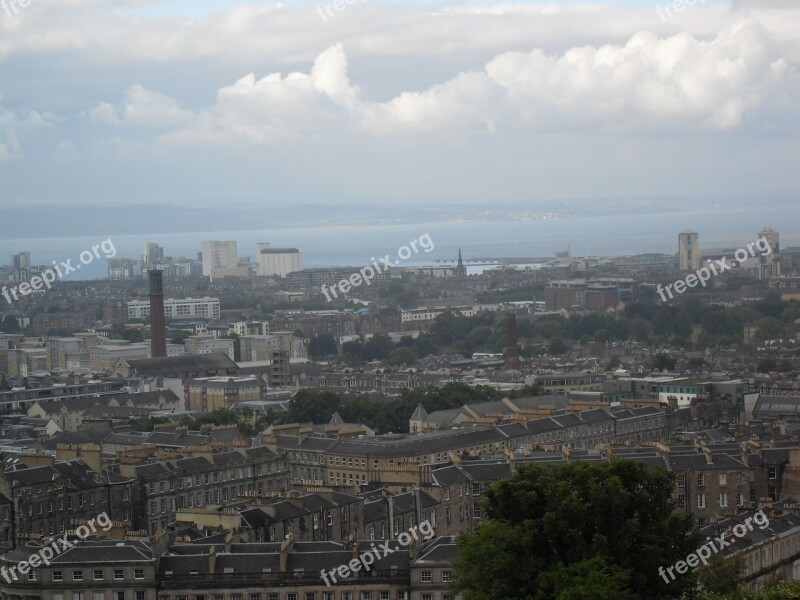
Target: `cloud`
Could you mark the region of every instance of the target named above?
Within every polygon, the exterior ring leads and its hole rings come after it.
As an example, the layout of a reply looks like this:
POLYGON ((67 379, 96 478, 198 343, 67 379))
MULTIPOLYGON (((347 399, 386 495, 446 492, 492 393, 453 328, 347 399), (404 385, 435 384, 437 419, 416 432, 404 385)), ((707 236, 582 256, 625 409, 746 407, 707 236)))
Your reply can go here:
POLYGON ((2 105, 3 98, 0 94, 0 163, 11 159, 20 157, 22 153, 22 147, 18 136, 20 132, 51 127, 58 119, 50 113, 41 113, 33 110, 29 110, 23 113, 11 111, 2 105))
POLYGON ((99 123, 118 126, 125 124, 139 125, 143 127, 160 129, 177 127, 189 121, 192 117, 191 111, 183 109, 176 100, 165 95, 151 91, 138 84, 130 87, 125 94, 125 99, 121 106, 116 107, 107 102, 102 102, 93 108, 85 112, 83 116, 99 123))
MULTIPOLYGON (((214 132, 217 136, 229 134, 263 142, 344 131, 380 135, 461 130, 493 134, 504 129, 524 128, 550 132, 604 129, 610 131, 690 130, 701 127, 724 131, 740 127, 751 112, 756 121, 758 110, 769 106, 769 97, 789 93, 797 104, 797 76, 759 25, 743 25, 706 41, 685 33, 663 38, 646 31, 635 34, 623 45, 573 47, 560 54, 549 54, 540 49, 524 52, 506 52, 495 57, 480 70, 466 71, 422 91, 405 91, 384 102, 367 99, 360 89, 350 82, 346 52, 341 43, 330 47, 318 56, 309 72, 273 73, 259 79, 252 73, 217 91, 216 102, 179 130, 184 138, 214 132)), ((150 120, 166 123, 190 120, 187 113, 177 108, 176 101, 140 89, 137 95, 148 100, 138 110, 100 106, 93 111, 98 119, 119 122, 119 114, 148 115, 150 120), (153 118, 152 114, 170 116, 162 119, 153 118)))

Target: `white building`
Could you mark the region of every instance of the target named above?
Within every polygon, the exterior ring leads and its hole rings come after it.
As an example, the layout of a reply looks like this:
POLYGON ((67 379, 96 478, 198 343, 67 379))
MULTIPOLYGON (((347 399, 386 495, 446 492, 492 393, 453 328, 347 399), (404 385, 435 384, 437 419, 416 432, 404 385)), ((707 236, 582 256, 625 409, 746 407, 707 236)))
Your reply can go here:
MULTIPOLYGON (((204 298, 165 299, 165 315, 167 319, 199 319, 218 320, 220 316, 220 303, 219 298, 203 297, 204 298)), ((150 306, 149 301, 134 300, 128 303, 128 319, 144 319, 150 316, 150 306)))
POLYGON ((303 270, 303 262, 302 255, 297 248, 279 248, 263 247, 267 244, 257 244, 258 275, 265 277, 285 277, 290 273, 303 270))
POLYGON ((207 241, 202 243, 202 260, 203 276, 214 278, 214 269, 224 270, 231 269, 236 269, 238 265, 237 241, 207 241))

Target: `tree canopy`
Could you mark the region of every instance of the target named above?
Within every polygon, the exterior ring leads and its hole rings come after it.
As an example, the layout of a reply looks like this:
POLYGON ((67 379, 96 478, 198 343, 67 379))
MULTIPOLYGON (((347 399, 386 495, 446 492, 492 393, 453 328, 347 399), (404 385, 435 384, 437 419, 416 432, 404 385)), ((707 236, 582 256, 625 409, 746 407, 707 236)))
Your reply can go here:
POLYGON ((690 572, 667 584, 659 575, 659 567, 672 565, 694 551, 698 542, 690 517, 674 513, 671 497, 674 486, 673 476, 662 470, 649 471, 641 462, 615 459, 608 462, 593 464, 582 461, 553 465, 530 464, 522 467, 511 477, 489 487, 485 495, 485 520, 476 531, 460 536, 453 590, 462 593, 465 600, 584 600, 594 599, 623 600, 668 600, 694 589, 696 579, 690 572))

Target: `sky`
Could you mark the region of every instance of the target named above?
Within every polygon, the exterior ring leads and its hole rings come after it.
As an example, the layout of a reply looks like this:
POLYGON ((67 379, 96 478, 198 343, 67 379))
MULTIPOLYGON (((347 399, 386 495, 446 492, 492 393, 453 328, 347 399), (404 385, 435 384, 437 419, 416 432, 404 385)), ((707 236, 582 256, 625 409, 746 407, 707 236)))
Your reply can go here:
POLYGON ((751 195, 800 192, 800 35, 800 4, 795 0, 695 0, 690 7, 664 0, 523 3, 480 0, 334 1, 82 0, 0 0, 0 209, 18 206, 168 204, 211 211, 246 200, 268 209, 302 202, 336 207, 344 202, 397 207, 509 201, 529 203, 561 198, 587 198, 751 195))

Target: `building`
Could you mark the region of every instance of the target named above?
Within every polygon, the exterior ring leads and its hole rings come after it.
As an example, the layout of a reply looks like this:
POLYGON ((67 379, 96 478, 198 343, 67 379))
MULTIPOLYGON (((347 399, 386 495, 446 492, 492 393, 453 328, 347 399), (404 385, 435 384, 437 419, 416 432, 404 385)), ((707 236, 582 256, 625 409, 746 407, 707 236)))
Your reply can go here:
POLYGON ((132 343, 119 341, 119 343, 97 345, 89 350, 91 370, 96 372, 105 371, 111 371, 115 364, 120 359, 150 358, 151 349, 149 343, 132 343))
POLYGON ((152 242, 145 243, 143 258, 143 266, 145 270, 154 269, 158 268, 164 262, 164 251, 163 247, 156 243, 152 242))
POLYGON ((303 260, 302 255, 297 248, 276 248, 266 247, 262 244, 257 245, 258 253, 258 275, 264 277, 285 277, 290 273, 303 270, 303 260))
POLYGON ((202 243, 202 273, 204 277, 208 277, 212 280, 228 277, 245 278, 250 278, 250 269, 248 265, 242 265, 238 257, 236 241, 208 241, 202 243))
POLYGON ((597 311, 603 311, 616 308, 621 303, 628 303, 637 301, 639 297, 638 283, 634 279, 618 278, 605 278, 588 280, 581 279, 549 281, 545 290, 545 310, 550 311, 581 309, 597 311))
POLYGON ((191 336, 184 341, 186 354, 193 354, 197 355, 217 353, 225 353, 231 360, 235 360, 235 341, 231 339, 218 338, 211 336, 191 336))
POLYGON ((267 384, 261 377, 254 375, 236 377, 228 376, 192 379, 186 383, 185 388, 186 406, 187 410, 205 413, 218 409, 225 408, 229 409, 240 402, 261 400, 266 398, 267 384))
POLYGON ((679 234, 678 243, 679 267, 681 271, 697 271, 700 267, 701 256, 699 245, 699 234, 693 232, 689 229, 679 234))
MULTIPOLYGON (((186 319, 197 319, 220 320, 220 298, 204 297, 202 298, 166 299, 164 303, 165 314, 167 319, 181 320, 186 319)), ((133 300, 128 303, 128 319, 134 319, 143 320, 150 317, 150 301, 133 300)))
POLYGON ((451 313, 466 317, 473 317, 477 312, 474 306, 467 306, 439 307, 421 307, 410 309, 401 309, 401 323, 405 325, 417 322, 434 321, 440 314, 451 313))

